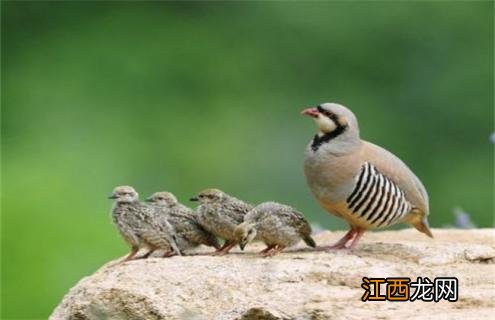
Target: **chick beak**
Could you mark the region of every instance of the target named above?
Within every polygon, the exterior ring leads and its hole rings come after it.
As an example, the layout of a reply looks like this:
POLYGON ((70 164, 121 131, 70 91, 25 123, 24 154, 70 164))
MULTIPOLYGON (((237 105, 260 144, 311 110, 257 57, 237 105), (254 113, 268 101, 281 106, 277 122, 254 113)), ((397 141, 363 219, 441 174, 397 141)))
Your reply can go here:
POLYGON ((108 199, 117 199, 117 196, 113 194, 109 196, 108 195, 108 199))
POLYGON ((240 249, 243 251, 244 251, 245 245, 246 244, 241 244, 243 243, 239 244, 240 249))
POLYGON ((301 113, 302 115, 306 115, 311 117, 316 118, 318 117, 320 113, 317 109, 318 108, 306 108, 308 109, 304 109, 301 113))
POLYGON ((153 198, 151 197, 149 197, 144 200, 147 202, 153 202, 153 198))
POLYGON ((191 196, 190 201, 197 201, 200 200, 196 197, 192 197, 191 196))

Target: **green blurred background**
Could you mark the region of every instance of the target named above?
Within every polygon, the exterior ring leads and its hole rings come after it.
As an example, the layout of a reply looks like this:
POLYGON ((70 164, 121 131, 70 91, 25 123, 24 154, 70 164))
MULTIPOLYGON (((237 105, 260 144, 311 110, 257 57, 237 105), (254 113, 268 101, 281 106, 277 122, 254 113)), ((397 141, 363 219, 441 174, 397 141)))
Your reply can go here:
POLYGON ((385 147, 407 162, 425 184, 431 197, 431 225, 436 228, 454 223, 453 207, 461 206, 479 227, 493 227, 493 146, 488 139, 493 130, 493 2, 312 2, 231 3, 49 2, 2 2, 2 308, 2 318, 46 318, 70 287, 104 263, 126 253, 128 249, 111 224, 109 216, 110 202, 106 197, 115 185, 128 184, 136 187, 142 196, 164 189, 172 191, 183 201, 202 188, 216 186, 252 203, 275 199, 300 208, 312 221, 331 229, 345 229, 345 223, 325 213, 310 196, 302 171, 303 149, 316 130, 312 121, 299 115, 301 108, 330 100, 350 106, 360 121, 362 137, 385 147))

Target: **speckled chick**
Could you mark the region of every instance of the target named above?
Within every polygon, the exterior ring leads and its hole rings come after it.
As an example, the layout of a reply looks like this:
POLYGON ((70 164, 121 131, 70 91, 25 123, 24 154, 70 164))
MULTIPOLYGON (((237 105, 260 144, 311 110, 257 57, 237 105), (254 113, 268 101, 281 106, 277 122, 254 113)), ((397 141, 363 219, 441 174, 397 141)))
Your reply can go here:
POLYGON ((321 206, 331 213, 346 220, 352 229, 339 241, 326 249, 353 248, 366 230, 385 227, 404 222, 413 226, 422 233, 432 237, 427 218, 429 214, 429 203, 427 191, 420 180, 405 163, 392 153, 381 147, 361 139, 357 119, 351 110, 339 104, 333 103, 324 103, 315 107, 306 109, 302 113, 313 118, 316 123, 318 131, 306 148, 304 166, 306 178, 311 191, 321 206))
POLYGON ((131 186, 118 186, 113 191, 109 198, 115 200, 111 212, 112 220, 118 229, 123 238, 131 247, 131 251, 124 261, 132 260, 140 248, 147 247, 150 251, 140 258, 147 258, 151 253, 157 249, 173 250, 176 254, 180 255, 180 252, 176 244, 174 228, 170 225, 166 219, 158 219, 159 212, 151 206, 140 202, 138 193, 131 186))
POLYGON ((207 231, 198 223, 197 218, 193 210, 178 202, 177 198, 171 192, 156 192, 145 200, 150 202, 158 209, 174 228, 176 232, 176 236, 177 244, 182 253, 185 250, 194 248, 200 245, 212 246, 217 249, 220 249, 220 245, 217 238, 211 233, 207 231))
POLYGON ((190 200, 193 201, 199 201, 200 205, 197 209, 197 214, 198 222, 208 231, 216 236, 224 239, 226 243, 215 253, 219 255, 225 254, 236 245, 234 234, 234 228, 244 221, 244 216, 253 208, 252 205, 246 203, 217 189, 206 189, 190 200))
POLYGON ((248 213, 244 218, 244 222, 237 226, 234 232, 236 241, 242 250, 249 243, 254 240, 259 240, 264 242, 268 247, 259 253, 264 256, 271 256, 279 253, 285 248, 293 246, 302 240, 309 246, 314 248, 317 245, 311 236, 311 226, 305 218, 302 213, 291 207, 286 205, 274 202, 266 202, 257 206, 248 213))

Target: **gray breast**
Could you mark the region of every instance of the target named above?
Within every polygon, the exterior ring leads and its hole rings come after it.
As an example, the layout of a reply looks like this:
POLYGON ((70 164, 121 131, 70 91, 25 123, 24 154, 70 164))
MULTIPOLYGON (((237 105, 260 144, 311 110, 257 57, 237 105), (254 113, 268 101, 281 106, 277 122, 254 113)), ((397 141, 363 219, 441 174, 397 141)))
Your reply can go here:
POLYGON ((365 162, 356 178, 356 183, 352 192, 346 199, 348 209, 357 217, 376 227, 387 226, 398 222, 413 208, 407 200, 403 191, 391 180, 379 171, 372 164, 365 162))

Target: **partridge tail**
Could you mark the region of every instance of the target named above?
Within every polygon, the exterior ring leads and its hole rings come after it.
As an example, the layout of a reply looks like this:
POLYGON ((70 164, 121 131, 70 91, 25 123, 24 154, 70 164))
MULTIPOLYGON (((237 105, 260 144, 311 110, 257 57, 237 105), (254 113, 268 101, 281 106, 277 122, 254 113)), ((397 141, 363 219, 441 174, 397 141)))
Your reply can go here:
POLYGON ((304 237, 303 236, 303 241, 309 246, 315 248, 316 246, 316 244, 313 238, 309 235, 308 235, 304 237))
POLYGON ((428 236, 432 238, 433 238, 433 235, 429 227, 429 224, 426 217, 423 217, 423 219, 417 221, 411 224, 419 231, 426 234, 428 236))

